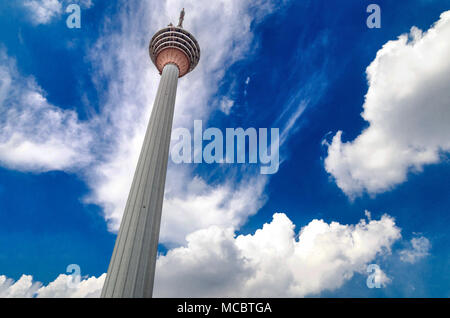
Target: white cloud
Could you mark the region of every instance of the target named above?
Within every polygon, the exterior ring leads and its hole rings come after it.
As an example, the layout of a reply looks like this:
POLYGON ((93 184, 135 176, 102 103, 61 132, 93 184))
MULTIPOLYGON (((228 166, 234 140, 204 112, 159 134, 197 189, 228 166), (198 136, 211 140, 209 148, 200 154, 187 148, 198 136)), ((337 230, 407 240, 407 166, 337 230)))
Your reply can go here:
MULTIPOLYGON (((392 244, 401 237, 400 230, 390 216, 384 215, 380 220, 362 221, 355 225, 344 225, 334 222, 329 224, 321 220, 314 220, 301 229, 297 237, 292 223, 285 214, 274 214, 272 222, 267 224, 253 234, 235 236, 232 228, 227 229, 215 226, 192 233, 187 238, 188 243, 186 247, 181 247, 170 250, 165 256, 160 256, 157 263, 155 290, 155 297, 221 297, 225 296, 242 297, 300 297, 317 294, 326 290, 335 290, 352 278, 355 273, 364 274, 369 263, 379 256, 389 254, 392 244)), ((381 270, 376 278, 383 284, 387 284, 390 280, 381 270)))
POLYGON ((198 177, 191 179, 180 170, 169 172, 175 174, 169 177, 174 180, 184 180, 181 188, 179 183, 170 182, 166 188, 166 196, 163 207, 163 214, 161 225, 160 241, 166 244, 184 245, 188 234, 204 228, 214 225, 224 228, 238 228, 246 221, 248 217, 256 213, 265 202, 264 189, 267 182, 267 176, 259 175, 246 179, 236 184, 232 182, 221 184, 215 186, 209 185, 202 179, 198 177))
POLYGON ((62 12, 62 5, 60 1, 56 0, 25 0, 24 4, 31 16, 31 18, 34 24, 46 24, 50 22, 54 17, 59 16, 62 12))
POLYGON ((66 0, 64 1, 68 4, 74 3, 78 3, 82 8, 87 9, 92 8, 94 4, 93 0, 66 0))
POLYGON ((403 250, 399 252, 400 254, 400 258, 403 262, 414 263, 430 254, 428 253, 431 247, 431 243, 427 238, 422 236, 423 237, 416 237, 411 239, 410 243, 410 247, 403 250))
POLYGON ((36 293, 36 297, 41 298, 96 298, 100 297, 101 291, 107 274, 103 274, 97 278, 93 277, 83 279, 77 284, 73 285, 72 277, 68 275, 61 274, 54 281, 50 283, 46 286, 40 288, 36 293))
POLYGON ((365 192, 373 195, 390 189, 406 180, 409 171, 420 172, 424 165, 438 163, 441 159, 441 154, 450 151, 450 58, 450 10, 441 14, 440 20, 425 33, 415 27, 412 28, 410 33, 401 35, 397 40, 388 42, 379 50, 375 59, 367 69, 369 87, 365 100, 362 116, 370 125, 354 141, 342 142, 342 131, 336 134, 328 148, 328 155, 325 161, 325 168, 335 179, 338 186, 351 198, 358 196, 365 192))
POLYGON ((97 278, 93 277, 81 279, 79 283, 75 285, 73 285, 72 277, 64 274, 61 274, 52 282, 45 286, 40 282, 33 282, 33 277, 30 275, 22 275, 18 281, 10 279, 3 275, 0 276, 0 298, 29 298, 33 297, 50 298, 88 298, 99 297, 102 289, 106 274, 104 274, 97 278))
MULTIPOLYGON (((236 236, 233 227, 210 226, 187 235, 187 246, 170 249, 167 254, 158 256, 155 280, 155 297, 301 297, 318 294, 327 290, 332 291, 339 288, 356 274, 365 275, 368 264, 372 263, 376 258, 390 254, 391 246, 402 236, 392 217, 385 215, 378 220, 360 220, 356 225, 345 225, 334 222, 329 223, 315 219, 301 229, 298 235, 294 230, 295 226, 284 213, 276 213, 271 221, 253 234, 236 236)), ((80 283, 71 288, 73 282, 71 276, 61 274, 52 282, 45 286, 39 282, 33 282, 32 276, 24 275, 16 282, 0 275, 0 297, 99 297, 106 275, 81 279, 80 283)), ((381 270, 377 270, 375 280, 384 286, 392 280, 381 270)))
POLYGON ((3 275, 0 275, 0 298, 23 298, 28 297, 26 298, 32 297, 41 286, 41 284, 37 282, 32 282, 32 276, 26 275, 22 275, 18 281, 14 281, 10 279, 3 275))
POLYGON ((64 110, 49 104, 41 88, 37 85, 32 77, 27 78, 20 75, 17 70, 13 59, 8 57, 4 49, 0 49, 0 164, 9 168, 24 171, 32 171, 39 172, 53 170, 69 170, 78 168, 92 160, 89 148, 92 137, 86 124, 79 121, 76 113, 71 110, 64 110))

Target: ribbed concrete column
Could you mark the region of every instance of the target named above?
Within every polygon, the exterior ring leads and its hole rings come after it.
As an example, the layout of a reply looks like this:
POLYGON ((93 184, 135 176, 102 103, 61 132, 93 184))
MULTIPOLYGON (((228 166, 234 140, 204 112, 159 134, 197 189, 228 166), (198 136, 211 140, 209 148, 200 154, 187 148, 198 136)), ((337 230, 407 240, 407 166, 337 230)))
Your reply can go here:
POLYGON ((163 200, 169 149, 179 69, 173 64, 167 64, 163 70, 149 123, 126 206, 101 296, 106 297, 152 297, 153 286, 163 200))

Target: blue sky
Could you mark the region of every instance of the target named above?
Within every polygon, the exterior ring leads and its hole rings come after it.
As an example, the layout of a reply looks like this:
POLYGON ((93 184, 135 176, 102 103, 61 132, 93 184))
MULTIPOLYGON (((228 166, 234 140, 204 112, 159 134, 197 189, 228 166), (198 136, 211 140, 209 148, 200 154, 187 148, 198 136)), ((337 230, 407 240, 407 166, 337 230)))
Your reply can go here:
POLYGON ((198 68, 179 81, 174 126, 192 129, 194 119, 202 119, 204 127, 278 128, 286 137, 280 145, 281 166, 276 174, 262 176, 253 164, 169 164, 155 287, 156 296, 212 296, 449 297, 450 210, 449 120, 450 47, 445 40, 450 33, 450 1, 376 1, 381 8, 381 29, 368 29, 366 6, 375 1, 208 1, 110 1, 26 0, 0 3, 0 279, 0 296, 86 297, 98 296, 114 245, 116 233, 156 91, 159 76, 148 58, 147 45, 154 31, 177 19, 180 8, 186 7, 185 27, 198 38, 203 53, 198 68), (79 264, 84 279, 78 288, 63 288, 67 265, 79 264), (81 4, 81 29, 67 29, 65 9, 72 2, 81 4), (368 264, 378 264, 380 288, 366 287, 368 264))

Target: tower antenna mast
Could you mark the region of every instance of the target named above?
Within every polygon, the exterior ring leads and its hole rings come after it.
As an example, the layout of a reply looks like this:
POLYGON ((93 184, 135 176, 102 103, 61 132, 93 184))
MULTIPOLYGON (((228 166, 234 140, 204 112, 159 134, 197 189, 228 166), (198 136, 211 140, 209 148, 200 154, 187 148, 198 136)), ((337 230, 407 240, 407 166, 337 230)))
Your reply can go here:
POLYGON ((179 22, 178 27, 180 28, 184 27, 182 26, 184 19, 185 14, 184 7, 180 13, 179 22))

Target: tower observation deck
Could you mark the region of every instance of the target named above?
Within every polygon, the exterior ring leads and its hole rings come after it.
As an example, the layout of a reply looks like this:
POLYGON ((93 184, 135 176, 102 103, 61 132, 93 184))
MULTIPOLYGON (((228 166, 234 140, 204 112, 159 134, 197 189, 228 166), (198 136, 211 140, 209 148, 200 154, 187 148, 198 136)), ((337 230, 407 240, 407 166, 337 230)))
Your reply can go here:
POLYGON ((106 279, 100 296, 108 298, 114 297, 135 298, 152 297, 163 200, 172 125, 178 79, 190 72, 197 66, 200 58, 200 47, 193 35, 183 29, 184 8, 180 15, 179 25, 176 27, 171 24, 167 27, 160 30, 152 37, 149 48, 150 58, 160 73, 161 77, 151 115, 126 205, 108 270, 106 279))
POLYGON ((180 27, 169 26, 155 33, 150 43, 149 51, 151 59, 161 74, 165 65, 172 63, 178 66, 179 70, 179 77, 183 76, 194 69, 198 63, 200 58, 200 48, 196 39, 187 31, 180 27))

